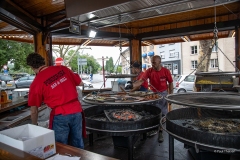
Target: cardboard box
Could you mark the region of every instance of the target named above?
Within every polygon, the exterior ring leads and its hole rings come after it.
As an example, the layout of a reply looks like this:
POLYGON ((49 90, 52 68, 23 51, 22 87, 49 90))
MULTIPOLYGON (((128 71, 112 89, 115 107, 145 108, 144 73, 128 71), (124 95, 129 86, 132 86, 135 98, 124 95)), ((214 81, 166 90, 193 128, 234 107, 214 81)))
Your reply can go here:
POLYGON ((54 131, 52 130, 37 126, 35 125, 27 124, 25 125, 24 125, 1 131, 0 132, 0 142, 4 143, 8 145, 18 149, 29 153, 40 158, 46 158, 56 153, 56 149, 54 131))

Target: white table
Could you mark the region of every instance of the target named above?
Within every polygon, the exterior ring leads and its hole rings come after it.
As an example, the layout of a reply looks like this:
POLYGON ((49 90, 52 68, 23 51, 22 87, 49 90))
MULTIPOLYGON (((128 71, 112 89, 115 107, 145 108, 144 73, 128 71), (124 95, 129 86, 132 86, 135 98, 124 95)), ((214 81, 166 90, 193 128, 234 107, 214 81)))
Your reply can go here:
POLYGON ((19 97, 21 97, 23 92, 29 92, 29 88, 20 88, 18 89, 14 89, 13 92, 17 92, 19 97))

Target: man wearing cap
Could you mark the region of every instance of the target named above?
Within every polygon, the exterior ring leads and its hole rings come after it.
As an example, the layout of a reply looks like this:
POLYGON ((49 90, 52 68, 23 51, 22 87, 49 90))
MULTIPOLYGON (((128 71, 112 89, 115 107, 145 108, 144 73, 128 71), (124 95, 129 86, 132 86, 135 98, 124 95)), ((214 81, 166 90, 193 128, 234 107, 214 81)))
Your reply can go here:
MULTIPOLYGON (((133 89, 137 88, 142 85, 142 83, 148 79, 149 79, 151 91, 158 93, 162 96, 164 97, 167 96, 168 93, 171 94, 173 93, 173 80, 170 71, 166 68, 162 67, 161 62, 161 57, 157 55, 156 55, 152 57, 151 60, 152 67, 146 70, 141 78, 135 83, 133 83, 133 89)), ((168 111, 168 107, 167 102, 163 97, 163 99, 156 102, 156 106, 160 108, 162 111, 162 115, 166 115, 168 111)), ((163 129, 159 128, 158 142, 163 142, 162 130, 163 129)))
MULTIPOLYGON (((141 64, 137 62, 135 62, 131 65, 130 69, 131 67, 132 74, 137 74, 137 76, 134 83, 141 79, 144 73, 143 71, 142 73, 141 64)), ((126 87, 125 89, 131 89, 131 91, 137 91, 135 90, 142 91, 147 91, 148 89, 148 83, 146 79, 140 86, 133 89, 131 84, 126 87)))

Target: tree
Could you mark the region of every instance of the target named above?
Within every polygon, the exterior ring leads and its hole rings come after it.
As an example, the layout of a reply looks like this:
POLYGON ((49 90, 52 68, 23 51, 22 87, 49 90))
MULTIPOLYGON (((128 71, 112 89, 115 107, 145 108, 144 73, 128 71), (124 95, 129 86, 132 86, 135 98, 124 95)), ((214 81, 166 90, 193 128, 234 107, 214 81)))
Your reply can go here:
POLYGON ((117 69, 117 73, 122 73, 122 66, 118 66, 117 69))
POLYGON ((214 41, 212 40, 200 40, 199 43, 200 44, 199 47, 198 65, 198 67, 196 71, 197 72, 208 72, 210 60, 213 46, 214 45, 214 41))
MULTIPOLYGON (((86 54, 80 55, 79 58, 83 59, 87 59, 87 65, 83 66, 83 72, 85 69, 85 72, 88 68, 88 71, 91 65, 91 72, 93 73, 97 73, 100 67, 100 65, 95 58, 87 53, 86 54)), ((69 57, 73 57, 71 59, 71 61, 69 61, 69 66, 71 66, 71 67, 74 72, 78 72, 77 59, 77 55, 73 52, 76 52, 72 50, 70 51, 69 52, 69 57)), ((81 65, 80 67, 79 65, 79 71, 80 69, 81 65)))
POLYGON ((13 64, 14 64, 14 66, 13 70, 19 70, 22 68, 29 68, 26 63, 26 58, 29 53, 34 52, 34 48, 33 44, 12 41, 0 39, 0 67, 8 63, 9 62, 13 64))
POLYGON ((109 60, 106 61, 105 70, 110 73, 113 73, 114 72, 114 68, 113 59, 114 58, 110 57, 109 60))
POLYGON ((53 48, 52 50, 56 57, 56 58, 59 57, 63 58, 65 61, 65 65, 68 66, 69 66, 70 61, 72 61, 72 58, 78 53, 82 46, 80 45, 77 46, 73 45, 72 46, 68 45, 55 45, 51 48, 53 48), (73 48, 76 48, 76 50, 73 50, 73 48), (71 54, 68 53, 71 52, 71 54))

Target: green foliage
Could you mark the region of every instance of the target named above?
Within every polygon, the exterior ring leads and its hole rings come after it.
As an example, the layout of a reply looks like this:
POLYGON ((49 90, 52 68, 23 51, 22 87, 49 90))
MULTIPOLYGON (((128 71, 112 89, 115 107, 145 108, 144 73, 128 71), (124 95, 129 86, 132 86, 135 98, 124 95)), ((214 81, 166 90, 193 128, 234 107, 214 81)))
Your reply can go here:
MULTIPOLYGON (((91 70, 93 74, 97 73, 100 67, 100 65, 95 58, 87 53, 86 54, 80 55, 79 54, 79 58, 83 59, 87 59, 87 65, 83 66, 83 72, 88 70, 88 74, 90 71, 90 65, 92 69, 91 70)), ((77 54, 73 56, 69 64, 70 64, 71 67, 74 72, 78 72, 77 60, 77 56, 78 52, 77 54)), ((72 53, 73 55, 75 51, 71 50, 70 52, 69 50, 68 57, 65 56, 65 59, 68 60, 68 58, 72 56, 72 53)), ((79 66, 79 72, 81 72, 81 66, 79 66)))
POLYGON ((27 64, 26 63, 26 58, 28 54, 34 51, 34 47, 33 44, 25 43, 21 42, 17 42, 13 41, 0 39, 0 67, 1 67, 9 62, 15 65, 14 66, 10 71, 11 72, 13 72, 21 69, 22 68, 28 68, 27 64))
POLYGON ((118 66, 117 69, 117 73, 122 73, 122 66, 118 66))
POLYGON ((106 61, 105 70, 109 73, 113 73, 114 72, 114 68, 113 59, 114 58, 110 57, 109 60, 106 61))

